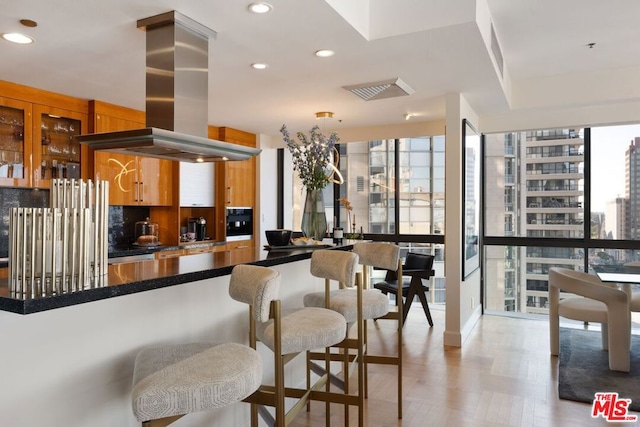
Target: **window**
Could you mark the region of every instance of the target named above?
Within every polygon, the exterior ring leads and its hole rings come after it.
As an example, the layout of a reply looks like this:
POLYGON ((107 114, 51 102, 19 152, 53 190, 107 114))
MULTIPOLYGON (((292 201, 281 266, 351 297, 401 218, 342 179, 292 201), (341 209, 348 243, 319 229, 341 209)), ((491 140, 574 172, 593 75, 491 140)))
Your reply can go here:
POLYGON ((591 237, 609 240, 636 240, 640 238, 640 183, 638 179, 640 175, 640 125, 626 125, 622 126, 594 127, 590 129, 591 149, 591 221, 593 225, 591 229, 591 237))
MULTIPOLYGON (((354 222, 356 232, 363 231, 366 235, 378 234, 377 239, 396 242, 402 247, 403 254, 410 250, 432 254, 435 258, 434 268, 436 275, 433 279, 433 291, 429 297, 434 301, 443 302, 445 297, 444 278, 444 234, 445 136, 390 139, 340 144, 338 148, 340 153, 340 171, 345 180, 344 184, 326 187, 324 194, 325 204, 327 208, 327 218, 336 218, 345 230, 352 231, 354 222), (352 206, 351 224, 347 224, 347 214, 342 206, 334 213, 327 205, 341 197, 347 198, 352 206), (411 236, 407 241, 401 241, 400 234, 411 236), (396 169, 396 156, 399 165, 396 169)), ((299 227, 300 222, 294 219, 294 227, 299 227)), ((330 220, 329 229, 334 225, 330 220)))
POLYGON ((504 197, 491 197, 487 191, 485 199, 484 269, 485 273, 485 310, 514 311, 548 315, 548 271, 555 266, 584 271, 594 264, 615 264, 640 260, 637 242, 640 236, 640 124, 579 129, 560 129, 485 135, 485 163, 486 183, 503 190, 504 197), (514 161, 513 183, 509 182, 510 161, 514 161), (543 241, 552 239, 554 243, 545 245, 543 241))

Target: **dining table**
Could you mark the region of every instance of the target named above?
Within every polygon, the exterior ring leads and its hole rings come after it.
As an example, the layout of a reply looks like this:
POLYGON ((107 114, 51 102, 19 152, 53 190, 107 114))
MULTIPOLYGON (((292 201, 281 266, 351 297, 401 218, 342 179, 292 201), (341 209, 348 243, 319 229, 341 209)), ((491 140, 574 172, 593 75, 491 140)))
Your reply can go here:
POLYGON ((591 265, 591 267, 602 282, 609 282, 633 284, 640 284, 640 266, 625 265, 621 264, 613 265, 603 265, 598 264, 594 265, 591 265))

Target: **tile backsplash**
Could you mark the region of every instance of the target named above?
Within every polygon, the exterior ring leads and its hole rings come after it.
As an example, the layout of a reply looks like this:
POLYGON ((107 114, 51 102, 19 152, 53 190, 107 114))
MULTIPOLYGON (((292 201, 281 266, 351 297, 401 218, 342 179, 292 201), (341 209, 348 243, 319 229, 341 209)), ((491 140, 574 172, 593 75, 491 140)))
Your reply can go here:
POLYGON ((149 207, 117 206, 109 206, 109 247, 120 247, 129 245, 135 241, 135 223, 139 221, 144 221, 149 215, 150 210, 149 207))
POLYGON ((9 238, 8 237, 10 212, 11 208, 23 207, 44 208, 49 206, 49 190, 16 188, 0 188, 0 257, 8 257, 9 238))

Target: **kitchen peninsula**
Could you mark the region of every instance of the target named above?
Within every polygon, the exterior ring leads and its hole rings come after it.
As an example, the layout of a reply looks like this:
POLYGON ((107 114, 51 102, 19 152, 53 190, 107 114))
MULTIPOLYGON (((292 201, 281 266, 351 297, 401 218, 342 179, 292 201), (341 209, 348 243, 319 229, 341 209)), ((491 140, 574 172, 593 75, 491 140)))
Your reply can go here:
MULTIPOLYGON (((273 267, 282 273, 280 296, 285 307, 301 307, 303 294, 324 289, 324 281, 311 276, 308 265, 312 250, 298 249, 288 252, 269 252, 260 248, 246 248, 237 250, 111 265, 104 286, 70 294, 21 301, 9 297, 4 278, 0 306, 0 321, 2 332, 3 383, 12 386, 0 388, 0 424, 16 426, 46 425, 51 426, 138 426, 133 416, 130 399, 133 364, 136 354, 141 348, 158 344, 211 341, 248 343, 248 312, 246 306, 228 297, 228 275, 235 264, 248 263, 273 267), (21 315, 5 311, 12 307, 33 314, 21 315)), ((237 404, 221 410, 194 414, 184 419, 184 425, 249 425, 249 405, 237 404)), ((304 382, 304 359, 293 365, 295 377, 304 382)), ((257 348, 266 360, 272 356, 261 345, 257 348)), ((273 373, 265 370, 264 382, 270 381, 273 373)), ((351 249, 347 243, 334 249, 351 249)))

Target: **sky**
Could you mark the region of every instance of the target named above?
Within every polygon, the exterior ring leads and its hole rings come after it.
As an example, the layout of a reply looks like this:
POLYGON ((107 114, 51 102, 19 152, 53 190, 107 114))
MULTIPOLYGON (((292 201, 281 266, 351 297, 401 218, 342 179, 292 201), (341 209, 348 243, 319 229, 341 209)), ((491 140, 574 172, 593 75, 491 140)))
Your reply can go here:
POLYGON ((640 125, 626 125, 622 126, 591 127, 591 163, 592 178, 591 183, 591 211, 604 213, 606 202, 620 196, 625 196, 625 152, 633 138, 640 137, 640 125))

